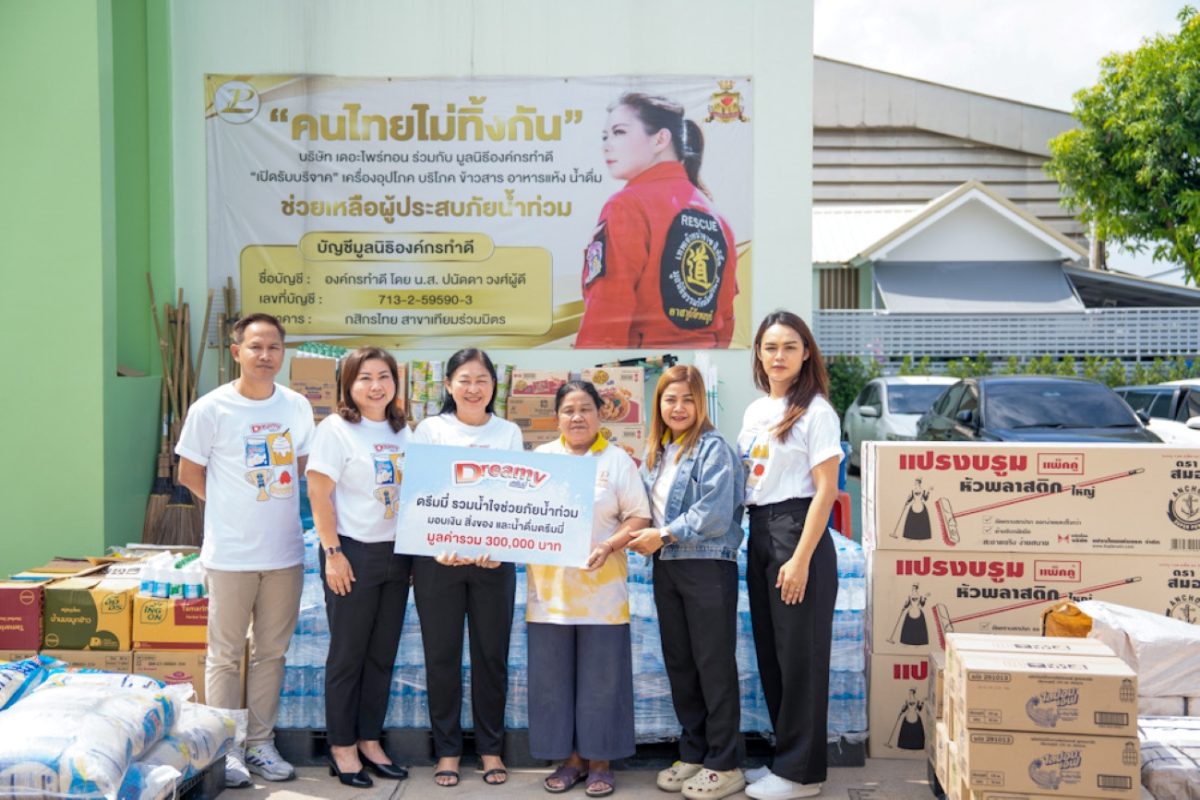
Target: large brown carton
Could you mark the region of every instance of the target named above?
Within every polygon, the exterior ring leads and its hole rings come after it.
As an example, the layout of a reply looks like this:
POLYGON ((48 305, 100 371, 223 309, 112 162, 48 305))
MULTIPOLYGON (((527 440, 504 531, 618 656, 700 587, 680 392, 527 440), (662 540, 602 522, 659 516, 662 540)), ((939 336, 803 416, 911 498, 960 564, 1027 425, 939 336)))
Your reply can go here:
MULTIPOLYGON (((640 367, 599 367, 582 370, 581 376, 583 380, 593 382, 602 399, 602 404, 599 410, 602 424, 643 424, 646 420, 646 413, 644 407, 644 369, 640 367)), ((697 398, 697 402, 703 402, 703 398, 697 398)))
POLYGON ((208 599, 151 598, 138 595, 134 602, 133 631, 133 645, 135 649, 205 649, 207 642, 208 599))
POLYGON ((926 745, 933 732, 924 713, 928 691, 929 661, 924 655, 893 655, 871 653, 870 658, 868 703, 869 755, 874 758, 898 758, 921 759, 926 757, 926 745))
POLYGON ((1042 445, 923 443, 865 443, 863 455, 864 545, 881 550, 927 551, 940 549, 982 552, 1187 554, 1200 555, 1200 460, 1195 453, 1157 445, 1049 444, 1042 445))
POLYGON ((290 388, 308 399, 313 409, 315 420, 320 420, 336 411, 338 396, 338 360, 333 358, 294 356, 291 360, 289 374, 289 384, 290 388))
POLYGON ((0 650, 0 663, 5 663, 19 661, 31 658, 37 655, 37 651, 13 650, 0 650))
POLYGON ((1008 554, 938 550, 926 555, 904 551, 888 550, 869 553, 869 627, 870 645, 874 652, 921 653, 943 648, 945 632, 994 633, 1034 636, 1041 634, 1042 610, 1060 599, 1097 599, 1186 619, 1200 600, 1200 556, 1149 555, 1145 556, 1035 554, 1022 552, 1008 554))
POLYGON ((124 674, 131 673, 133 665, 133 653, 129 651, 75 650, 57 650, 48 649, 40 651, 42 655, 58 659, 65 662, 69 667, 81 669, 91 669, 124 674))
POLYGON ((602 423, 600 431, 611 444, 621 448, 640 466, 645 457, 647 441, 645 427, 640 424, 612 424, 602 423))
POLYGON ((43 638, 44 647, 51 649, 80 650, 131 650, 132 613, 133 599, 138 584, 132 582, 100 579, 96 577, 74 577, 51 583, 45 587, 43 638))
POLYGON ((950 781, 949 764, 950 743, 948 726, 945 720, 939 720, 934 724, 933 747, 933 762, 935 775, 943 788, 949 786, 950 781))
POLYGON ((41 647, 44 599, 44 583, 24 581, 0 581, 0 649, 22 651, 36 650, 41 647))
POLYGON ((539 395, 553 397, 560 386, 567 382, 569 376, 567 370, 534 370, 514 369, 512 373, 511 384, 508 406, 511 415, 512 401, 519 396, 539 395))
POLYGON ((1109 645, 1097 639, 1077 637, 1053 637, 1019 636, 996 634, 978 634, 953 632, 946 634, 946 650, 944 656, 947 672, 948 691, 961 692, 959 657, 965 651, 993 653, 1016 653, 1044 655, 1104 657, 1116 657, 1109 645))
POLYGON ((944 719, 944 706, 947 693, 946 678, 946 653, 939 651, 933 651, 928 655, 929 668, 928 681, 927 702, 932 711, 933 719, 938 720, 944 719))
POLYGON ((1136 736, 1137 710, 1137 675, 1123 662, 1115 657, 1094 657, 964 651, 957 654, 956 699, 961 701, 961 714, 968 729, 1074 733, 1116 736, 1136 736))
POLYGON ((555 409, 555 400, 553 396, 514 396, 508 400, 507 419, 517 425, 523 432, 530 431, 547 431, 558 432, 558 418, 555 409))
POLYGON ((169 685, 192 684, 196 694, 196 702, 205 703, 205 674, 206 654, 205 650, 139 650, 134 652, 132 662, 132 670, 134 674, 145 675, 169 685))
POLYGON ((1024 732, 968 730, 957 742, 963 780, 971 791, 1002 791, 1090 798, 1119 798, 1133 800, 1140 798, 1140 760, 1138 739, 1134 737, 1090 736, 1079 734, 1041 734, 1024 732))

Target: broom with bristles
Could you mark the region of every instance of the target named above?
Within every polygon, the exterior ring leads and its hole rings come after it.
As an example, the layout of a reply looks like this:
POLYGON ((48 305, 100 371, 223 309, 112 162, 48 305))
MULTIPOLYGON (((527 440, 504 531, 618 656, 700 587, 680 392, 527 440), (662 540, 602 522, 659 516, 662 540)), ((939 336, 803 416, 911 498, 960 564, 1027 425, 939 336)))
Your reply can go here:
POLYGON ((163 368, 163 374, 161 390, 161 418, 160 445, 155 478, 147 501, 142 538, 143 543, 155 543, 158 521, 171 496, 172 490, 171 470, 172 464, 169 433, 171 404, 170 399, 172 392, 166 342, 158 318, 158 309, 151 275, 146 273, 150 299, 151 313, 163 368))
MULTIPOLYGON (((190 490, 179 482, 177 467, 171 495, 159 519, 154 538, 160 544, 175 546, 200 546, 203 535, 203 516, 190 490)), ((177 396, 172 405, 180 410, 177 420, 173 427, 172 441, 176 441, 187 411, 187 403, 190 395, 189 376, 184 354, 190 359, 188 348, 188 318, 187 307, 180 289, 178 298, 179 306, 174 312, 175 337, 173 351, 172 380, 177 396)))

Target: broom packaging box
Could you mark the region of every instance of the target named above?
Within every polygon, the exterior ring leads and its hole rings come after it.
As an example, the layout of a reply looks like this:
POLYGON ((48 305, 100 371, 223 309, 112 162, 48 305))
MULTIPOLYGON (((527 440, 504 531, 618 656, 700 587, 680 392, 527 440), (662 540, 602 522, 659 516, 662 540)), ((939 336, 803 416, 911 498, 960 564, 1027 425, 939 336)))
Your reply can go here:
POLYGON ((138 586, 136 582, 105 579, 97 577, 72 577, 45 586, 43 645, 49 649, 80 650, 130 650, 131 644, 133 599, 138 586))
POLYGON ((923 554, 900 550, 880 550, 869 553, 870 609, 869 635, 872 650, 877 653, 923 653, 945 648, 944 634, 951 632, 1039 636, 1042 628, 1042 612, 1055 601, 1097 599, 1200 623, 1200 555, 1086 556, 1059 554, 966 552, 955 550, 938 550, 923 554))
POLYGON ((1160 445, 1048 443, 1042 444, 864 443, 863 459, 864 545, 878 550, 1060 553, 1091 554, 1123 553, 1200 556, 1200 453, 1160 445))
POLYGON ((965 728, 973 731, 984 729, 1041 732, 1059 732, 1116 736, 1136 736, 1137 710, 1137 676, 1125 663, 1115 657, 1095 657, 965 651, 957 654, 958 669, 955 713, 959 714, 965 728))
POLYGON ((930 670, 930 663, 925 655, 893 655, 871 653, 869 666, 870 694, 868 725, 869 730, 868 749, 872 758, 926 759, 926 750, 934 734, 932 726, 933 717, 927 701, 930 670))
POLYGON ((1048 734, 1008 731, 986 731, 966 730, 957 742, 962 780, 972 793, 980 791, 1020 793, 1087 798, 1117 798, 1137 800, 1141 797, 1141 771, 1139 745, 1137 737, 1093 736, 1074 734, 1048 734))

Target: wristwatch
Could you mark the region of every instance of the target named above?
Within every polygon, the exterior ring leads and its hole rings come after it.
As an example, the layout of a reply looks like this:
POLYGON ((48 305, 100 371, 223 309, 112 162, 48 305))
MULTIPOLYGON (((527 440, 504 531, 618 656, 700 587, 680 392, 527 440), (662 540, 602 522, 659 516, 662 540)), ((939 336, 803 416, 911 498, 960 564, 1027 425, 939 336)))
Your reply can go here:
POLYGON ((327 556, 331 556, 342 553, 342 548, 339 546, 331 546, 325 548, 325 552, 327 556))
POLYGON ((668 545, 674 543, 676 539, 667 528, 660 529, 660 536, 664 545, 668 545))

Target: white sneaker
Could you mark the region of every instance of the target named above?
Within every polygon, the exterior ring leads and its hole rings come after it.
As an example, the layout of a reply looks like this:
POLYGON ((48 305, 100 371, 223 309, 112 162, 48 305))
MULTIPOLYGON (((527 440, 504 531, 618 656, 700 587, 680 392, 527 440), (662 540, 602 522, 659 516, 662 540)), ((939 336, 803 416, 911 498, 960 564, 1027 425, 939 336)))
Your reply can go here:
POLYGON ((242 748, 232 748, 225 758, 225 784, 227 788, 243 788, 251 785, 251 779, 244 758, 242 748))
POLYGON ((292 765, 283 759, 273 743, 269 742, 247 747, 245 759, 250 771, 269 781, 284 781, 294 779, 295 771, 292 765))
POLYGON ((764 765, 744 771, 745 780, 749 783, 753 783, 761 780, 771 774, 770 767, 764 765))
POLYGON ((799 798, 812 797, 820 794, 822 783, 804 784, 796 783, 774 774, 770 774, 745 788, 745 793, 755 800, 795 800, 799 798))

